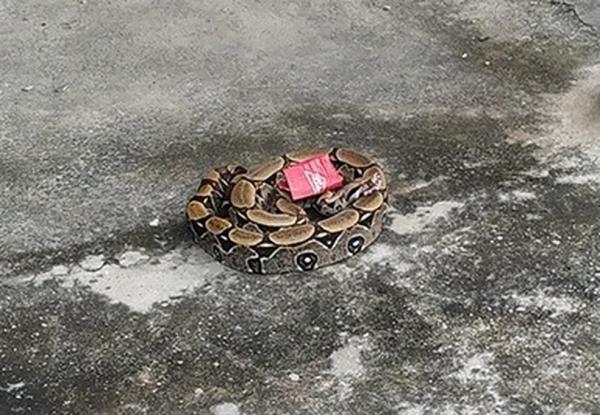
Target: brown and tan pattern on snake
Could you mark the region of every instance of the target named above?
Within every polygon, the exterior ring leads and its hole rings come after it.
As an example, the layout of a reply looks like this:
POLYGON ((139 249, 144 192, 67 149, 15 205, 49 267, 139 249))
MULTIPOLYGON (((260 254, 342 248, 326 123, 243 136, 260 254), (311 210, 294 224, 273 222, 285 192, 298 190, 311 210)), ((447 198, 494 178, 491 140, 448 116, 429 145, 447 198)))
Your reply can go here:
POLYGON ((228 266, 245 272, 262 274, 287 272, 296 270, 307 271, 343 260, 363 250, 381 234, 383 217, 387 208, 387 182, 382 168, 368 157, 351 149, 330 149, 302 150, 290 153, 249 170, 237 165, 231 165, 210 171, 202 181, 198 189, 187 205, 186 216, 196 240, 211 255, 228 266), (344 177, 344 187, 305 200, 293 202, 288 193, 278 188, 276 184, 283 178, 283 169, 289 165, 324 153, 328 154, 336 168, 344 177))

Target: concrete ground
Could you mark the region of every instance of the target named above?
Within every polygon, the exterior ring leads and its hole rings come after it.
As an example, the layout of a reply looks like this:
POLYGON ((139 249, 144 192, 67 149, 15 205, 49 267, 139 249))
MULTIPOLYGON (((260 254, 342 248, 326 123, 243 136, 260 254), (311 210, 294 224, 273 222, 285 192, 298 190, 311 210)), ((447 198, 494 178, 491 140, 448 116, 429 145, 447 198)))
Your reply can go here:
POLYGON ((600 4, 594 0, 337 0, 304 2, 297 0, 214 1, 170 0, 4 0, 0 10, 0 414, 503 414, 600 414, 600 116, 600 4), (365 253, 319 272, 256 277, 225 269, 192 244, 183 224, 183 207, 202 173, 212 166, 236 160, 249 163, 312 144, 353 146, 367 150, 385 165, 392 184, 393 204, 382 238, 365 253))

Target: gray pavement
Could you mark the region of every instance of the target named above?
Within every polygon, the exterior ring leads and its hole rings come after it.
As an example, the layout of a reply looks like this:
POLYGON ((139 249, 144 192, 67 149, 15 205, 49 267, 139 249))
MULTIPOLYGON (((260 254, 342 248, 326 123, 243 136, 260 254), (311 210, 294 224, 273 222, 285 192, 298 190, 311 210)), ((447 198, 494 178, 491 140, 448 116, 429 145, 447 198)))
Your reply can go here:
POLYGON ((593 1, 518 0, 326 1, 170 1, 8 0, 0 3, 0 386, 0 414, 492 414, 600 414, 600 143, 600 5, 593 1), (308 145, 349 145, 367 150, 385 166, 392 184, 393 204, 382 238, 363 255, 314 273, 255 277, 227 270, 191 244, 183 222, 183 207, 203 171, 229 161, 252 162, 308 145))

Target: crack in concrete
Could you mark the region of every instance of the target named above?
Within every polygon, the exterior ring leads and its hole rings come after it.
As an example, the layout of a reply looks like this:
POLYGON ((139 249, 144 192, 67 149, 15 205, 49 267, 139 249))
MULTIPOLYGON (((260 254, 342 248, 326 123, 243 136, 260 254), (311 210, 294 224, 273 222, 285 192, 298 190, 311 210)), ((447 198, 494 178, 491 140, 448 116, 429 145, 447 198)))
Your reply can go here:
POLYGON ((587 22, 582 18, 577 10, 577 7, 573 4, 563 0, 550 0, 550 4, 560 7, 565 8, 566 12, 572 14, 580 24, 596 32, 596 27, 593 25, 587 22))

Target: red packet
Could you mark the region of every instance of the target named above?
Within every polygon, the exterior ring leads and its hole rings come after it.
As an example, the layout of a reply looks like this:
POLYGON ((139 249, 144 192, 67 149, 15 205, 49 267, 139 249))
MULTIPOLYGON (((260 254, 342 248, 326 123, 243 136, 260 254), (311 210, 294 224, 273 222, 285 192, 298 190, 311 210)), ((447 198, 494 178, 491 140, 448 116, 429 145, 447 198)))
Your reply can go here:
POLYGON ((301 162, 288 167, 283 170, 285 178, 285 183, 280 183, 279 187, 290 192, 293 200, 295 201, 318 195, 326 191, 338 188, 343 185, 343 178, 336 170, 328 155, 322 155, 301 162))

